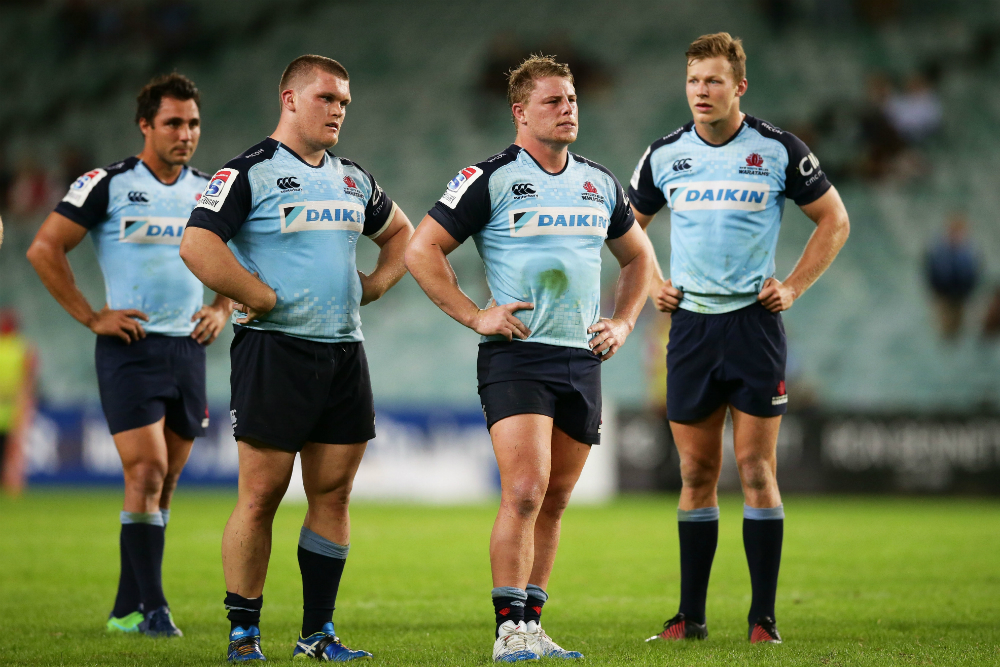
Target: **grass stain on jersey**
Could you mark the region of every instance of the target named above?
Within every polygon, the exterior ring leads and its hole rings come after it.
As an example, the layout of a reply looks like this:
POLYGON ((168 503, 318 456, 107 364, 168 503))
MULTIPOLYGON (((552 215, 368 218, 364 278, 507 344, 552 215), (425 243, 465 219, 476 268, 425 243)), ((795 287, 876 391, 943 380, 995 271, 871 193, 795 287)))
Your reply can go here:
POLYGON ((542 272, 538 277, 538 282, 542 289, 553 294, 557 298, 563 295, 567 290, 569 286, 569 280, 565 272, 559 269, 552 268, 542 272))

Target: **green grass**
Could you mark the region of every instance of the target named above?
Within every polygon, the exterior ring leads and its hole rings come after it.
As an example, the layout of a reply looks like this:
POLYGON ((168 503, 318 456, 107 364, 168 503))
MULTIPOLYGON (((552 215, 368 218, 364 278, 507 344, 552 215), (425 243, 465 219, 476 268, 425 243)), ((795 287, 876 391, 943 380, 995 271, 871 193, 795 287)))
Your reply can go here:
MULTIPOLYGON (((545 629, 564 646, 585 652, 588 664, 696 665, 1000 665, 1000 504, 996 500, 786 497, 785 554, 776 609, 784 645, 751 647, 745 639, 750 590, 741 541, 740 498, 723 498, 720 537, 708 602, 709 640, 656 646, 644 643, 677 608, 678 560, 673 497, 624 499, 604 507, 571 507, 564 520, 562 543, 545 612, 545 629)), ((222 604, 225 591, 219 557, 221 531, 233 504, 233 494, 182 490, 174 503, 164 567, 165 589, 184 638, 173 640, 107 636, 102 628, 113 599, 118 571, 118 493, 34 491, 19 501, 0 499, 0 665, 197 665, 222 664, 228 628, 222 604)), ((493 627, 487 543, 495 508, 491 506, 449 508, 359 503, 352 508, 352 549, 336 612, 337 629, 349 645, 374 651, 378 665, 488 665, 493 627)), ((262 620, 264 650, 270 661, 288 662, 300 618, 301 592, 294 547, 305 508, 293 505, 279 510, 262 620)))

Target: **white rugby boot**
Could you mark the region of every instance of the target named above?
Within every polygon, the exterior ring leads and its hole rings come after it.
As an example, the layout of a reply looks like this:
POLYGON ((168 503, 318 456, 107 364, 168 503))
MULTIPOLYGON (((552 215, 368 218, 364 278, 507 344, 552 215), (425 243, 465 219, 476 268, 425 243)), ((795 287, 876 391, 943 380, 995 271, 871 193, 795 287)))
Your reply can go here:
POLYGON ((522 621, 516 624, 509 619, 501 625, 498 631, 498 635, 493 648, 493 662, 502 662, 537 661, 540 656, 529 647, 529 640, 526 630, 526 624, 522 621))
POLYGON ((583 654, 577 651, 567 651, 554 642, 542 628, 539 622, 533 620, 526 623, 526 633, 528 637, 528 648, 541 657, 567 659, 580 659, 584 657, 583 654))

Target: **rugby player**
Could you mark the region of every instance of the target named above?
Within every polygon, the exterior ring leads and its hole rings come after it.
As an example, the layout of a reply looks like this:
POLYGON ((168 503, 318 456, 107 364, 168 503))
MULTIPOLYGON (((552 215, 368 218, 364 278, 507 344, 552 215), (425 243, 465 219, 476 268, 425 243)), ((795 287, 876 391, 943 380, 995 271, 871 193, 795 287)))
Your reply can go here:
POLYGON ((306 55, 291 61, 279 81, 280 119, 273 134, 231 161, 213 177, 192 216, 180 251, 183 259, 203 283, 238 302, 237 332, 231 349, 231 418, 239 449, 239 490, 237 504, 225 528, 222 551, 231 631, 228 660, 262 660, 259 626, 274 514, 288 486, 296 453, 300 454, 308 509, 299 539, 298 554, 303 590, 304 623, 292 657, 340 661, 372 656, 369 652, 346 648, 336 636, 332 619, 336 596, 349 549, 349 495, 368 440, 375 436, 373 400, 358 308, 379 298, 405 274, 403 256, 413 226, 370 174, 355 163, 327 151, 337 143, 350 99, 349 74, 339 62, 322 56, 306 55), (376 267, 369 276, 356 270, 356 243, 362 233, 381 247, 376 267))
POLYGON ((155 636, 179 636, 162 590, 161 566, 171 498, 196 436, 204 436, 208 423, 205 377, 205 346, 215 340, 233 309, 229 299, 218 295, 211 305, 203 305, 204 288, 181 261, 178 250, 187 219, 207 183, 208 175, 187 166, 197 147, 201 133, 198 90, 188 78, 176 73, 153 79, 138 95, 136 121, 145 139, 140 155, 83 174, 43 223, 26 255, 45 285, 67 312, 97 335, 95 358, 102 406, 124 467, 125 488, 120 541, 121 569, 118 592, 107 626, 109 631, 140 632, 155 636), (105 281, 107 304, 96 313, 76 286, 67 255, 90 231, 105 281))
POLYGON ((667 411, 680 462, 683 483, 678 512, 681 565, 680 610, 653 639, 706 638, 705 602, 718 533, 717 483, 721 472, 723 431, 727 409, 732 417, 736 458, 745 497, 743 534, 752 587, 752 600, 748 618, 750 642, 780 643, 774 607, 782 543, 784 512, 776 480, 776 448, 780 422, 789 401, 785 386, 786 341, 781 316, 828 268, 849 236, 849 221, 844 205, 812 153, 799 138, 740 111, 740 99, 747 90, 742 42, 725 32, 699 37, 687 51, 687 98, 694 120, 653 143, 644 153, 631 179, 629 195, 637 221, 644 230, 666 203, 671 209, 671 277, 665 278, 658 267, 649 292, 659 310, 673 314, 667 353, 667 411), (817 226, 798 262, 785 281, 776 280, 774 256, 785 199, 792 199, 817 226))
POLYGON ((622 187, 607 168, 568 151, 578 132, 577 98, 570 69, 549 57, 531 56, 509 74, 508 98, 516 131, 515 142, 499 154, 461 171, 422 221, 407 251, 407 267, 434 303, 454 319, 482 335, 478 361, 478 389, 501 475, 501 501, 490 544, 496 629, 493 660, 507 662, 548 657, 583 658, 579 652, 562 650, 542 629, 540 619, 558 543, 561 517, 593 445, 600 442, 601 406, 600 364, 613 356, 630 334, 644 302, 654 260, 651 246, 634 219, 622 187), (492 298, 482 310, 460 289, 447 256, 472 235, 484 262, 492 298), (612 318, 600 318, 600 252, 605 242, 621 266, 612 318))

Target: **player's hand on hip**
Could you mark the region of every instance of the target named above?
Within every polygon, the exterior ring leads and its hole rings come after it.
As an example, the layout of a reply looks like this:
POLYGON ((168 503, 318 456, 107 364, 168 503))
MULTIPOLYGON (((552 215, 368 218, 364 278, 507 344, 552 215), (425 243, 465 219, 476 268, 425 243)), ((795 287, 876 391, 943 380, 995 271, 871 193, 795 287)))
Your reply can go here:
MULTIPOLYGON (((273 289, 261 281, 261 285, 266 289, 265 298, 258 304, 244 304, 233 300, 233 309, 242 315, 235 320, 237 324, 246 324, 261 317, 273 309, 277 300, 277 296, 273 289)), ((256 272, 252 275, 259 280, 259 273, 256 272)))
POLYGON ((588 333, 597 334, 588 342, 594 354, 600 357, 602 362, 611 358, 620 348, 633 329, 626 321, 618 319, 602 318, 588 329, 588 333))
POLYGON ((797 295, 794 289, 784 284, 772 277, 767 279, 764 283, 763 287, 758 296, 758 301, 768 310, 772 312, 777 313, 787 310, 792 306, 797 295))
POLYGON ((378 299, 384 295, 384 290, 374 283, 370 276, 363 273, 361 271, 357 271, 362 287, 362 293, 360 305, 364 306, 378 299))
POLYGON ((146 334, 142 326, 135 318, 148 322, 149 318, 145 313, 135 309, 113 310, 106 305, 101 310, 95 313, 88 324, 88 328, 96 334, 101 335, 118 337, 128 345, 134 340, 145 338, 146 334))
POLYGON ((230 316, 231 308, 214 306, 206 304, 192 316, 191 321, 199 322, 191 334, 192 338, 204 345, 211 344, 218 337, 230 316))
POLYGON ((471 327, 478 333, 485 336, 496 335, 503 335, 509 342, 515 337, 522 340, 526 339, 532 332, 513 313, 520 310, 530 310, 534 308, 533 304, 525 302, 513 302, 508 304, 494 306, 479 310, 471 327))
POLYGON ((662 312, 671 313, 677 310, 683 297, 683 292, 673 286, 672 280, 668 279, 659 286, 653 295, 654 304, 657 309, 662 312))

